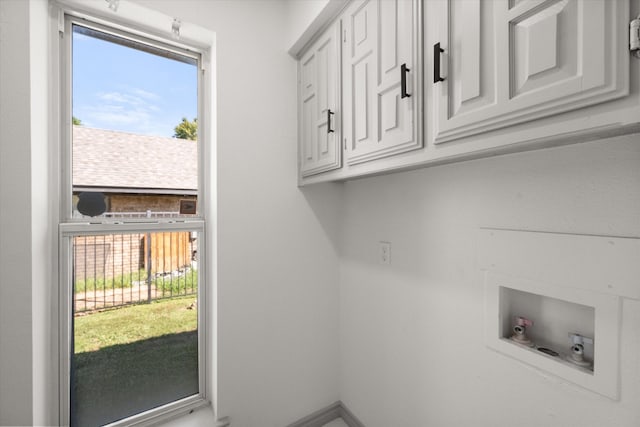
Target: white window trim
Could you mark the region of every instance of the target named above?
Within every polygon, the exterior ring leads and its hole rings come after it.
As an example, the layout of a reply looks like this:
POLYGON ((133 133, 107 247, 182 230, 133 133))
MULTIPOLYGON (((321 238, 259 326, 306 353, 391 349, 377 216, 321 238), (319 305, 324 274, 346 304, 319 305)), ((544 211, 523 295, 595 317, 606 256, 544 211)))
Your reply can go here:
MULTIPOLYGON (((215 33, 189 23, 182 23, 179 40, 173 40, 171 28, 174 18, 125 0, 120 0, 118 10, 115 14, 104 1, 70 0, 55 0, 50 2, 50 86, 51 90, 49 127, 51 154, 50 162, 52 193, 51 226, 59 231, 58 243, 53 249, 55 259, 62 259, 69 247, 68 240, 71 233, 123 232, 149 229, 155 227, 140 221, 134 223, 102 226, 70 221, 67 212, 71 206, 68 192, 70 188, 70 172, 62 177, 59 172, 65 161, 67 146, 64 142, 71 125, 70 110, 65 117, 64 108, 70 108, 68 83, 62 74, 65 50, 60 32, 65 30, 65 15, 86 19, 97 24, 198 53, 200 58, 198 109, 199 125, 199 218, 182 222, 175 220, 163 222, 162 228, 176 230, 196 230, 204 233, 206 245, 199 255, 205 267, 200 277, 206 284, 199 298, 199 335, 200 381, 200 393, 109 425, 151 425, 189 413, 200 406, 211 405, 215 419, 217 411, 216 366, 217 345, 215 332, 217 328, 215 296, 217 292, 217 246, 216 173, 215 72, 215 33), (62 119, 69 122, 62 125, 62 119)), ((59 278, 53 288, 51 304, 58 321, 52 322, 53 336, 58 338, 52 344, 52 354, 57 355, 58 362, 54 368, 59 373, 53 377, 58 381, 53 388, 51 408, 60 425, 69 425, 69 375, 68 368, 70 336, 69 302, 68 288, 62 280, 70 274, 68 267, 55 262, 53 276, 59 278)))

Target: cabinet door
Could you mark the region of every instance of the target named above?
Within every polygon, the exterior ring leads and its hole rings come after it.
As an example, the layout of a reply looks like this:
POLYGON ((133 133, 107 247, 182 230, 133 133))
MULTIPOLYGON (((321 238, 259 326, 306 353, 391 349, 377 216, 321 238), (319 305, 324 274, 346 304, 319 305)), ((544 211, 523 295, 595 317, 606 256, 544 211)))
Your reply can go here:
POLYGON ((318 39, 299 62, 301 110, 300 149, 300 169, 302 177, 309 176, 341 167, 339 93, 340 24, 337 23, 318 39))
POLYGON ((420 112, 419 62, 417 58, 419 2, 403 0, 359 0, 352 3, 343 15, 343 74, 344 136, 347 161, 351 165, 415 149, 423 146, 419 132, 420 112))
POLYGON ((628 95, 629 65, 625 42, 621 40, 619 29, 627 26, 628 0, 498 0, 492 1, 470 0, 449 0, 442 13, 439 41, 444 51, 441 55, 443 81, 436 83, 434 94, 436 117, 436 144, 588 106, 628 95))

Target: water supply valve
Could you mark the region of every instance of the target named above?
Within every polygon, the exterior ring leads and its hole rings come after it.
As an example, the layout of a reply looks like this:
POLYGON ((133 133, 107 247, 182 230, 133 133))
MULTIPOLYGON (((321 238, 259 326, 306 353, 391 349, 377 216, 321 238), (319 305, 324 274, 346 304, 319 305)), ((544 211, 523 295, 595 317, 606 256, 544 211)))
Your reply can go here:
POLYGON ((584 358, 584 344, 593 344, 594 340, 576 333, 569 333, 569 339, 572 344, 571 349, 571 353, 567 356, 567 360, 571 362, 580 366, 589 367, 592 363, 584 358))
POLYGON ((521 344, 529 346, 533 346, 531 340, 527 337, 526 332, 526 328, 533 326, 533 321, 519 316, 515 318, 515 324, 513 328, 514 333, 511 338, 514 341, 521 344))

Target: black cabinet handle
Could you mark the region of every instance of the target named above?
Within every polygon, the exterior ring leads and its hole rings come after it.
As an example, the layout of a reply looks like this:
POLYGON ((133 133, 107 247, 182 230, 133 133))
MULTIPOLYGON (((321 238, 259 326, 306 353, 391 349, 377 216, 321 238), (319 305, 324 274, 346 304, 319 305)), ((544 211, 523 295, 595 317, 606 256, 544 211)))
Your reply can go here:
POLYGON ((329 109, 327 111, 327 133, 333 133, 334 131, 331 126, 331 116, 334 114, 336 114, 329 109))
POLYGON ((440 63, 441 53, 445 51, 440 46, 439 42, 434 45, 433 58, 433 66, 434 84, 445 80, 444 78, 440 76, 440 63))
POLYGON ((411 70, 407 68, 406 63, 405 63, 401 65, 401 98, 411 97, 410 96, 412 95, 407 93, 407 83, 406 74, 411 70))

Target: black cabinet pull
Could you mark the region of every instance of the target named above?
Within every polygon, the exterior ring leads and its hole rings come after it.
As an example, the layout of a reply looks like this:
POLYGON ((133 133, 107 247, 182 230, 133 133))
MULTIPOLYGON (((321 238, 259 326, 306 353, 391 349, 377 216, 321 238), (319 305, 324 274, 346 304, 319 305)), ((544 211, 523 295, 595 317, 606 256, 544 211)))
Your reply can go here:
POLYGON ((331 126, 331 116, 334 114, 336 114, 329 109, 327 111, 327 133, 333 133, 334 131, 331 126))
POLYGON ((433 66, 434 84, 446 80, 440 76, 440 63, 441 53, 445 51, 440 46, 439 42, 434 45, 433 58, 433 66))
POLYGON ((401 98, 411 97, 410 96, 412 95, 407 93, 407 83, 406 74, 411 70, 407 68, 406 63, 405 63, 401 65, 401 98))

